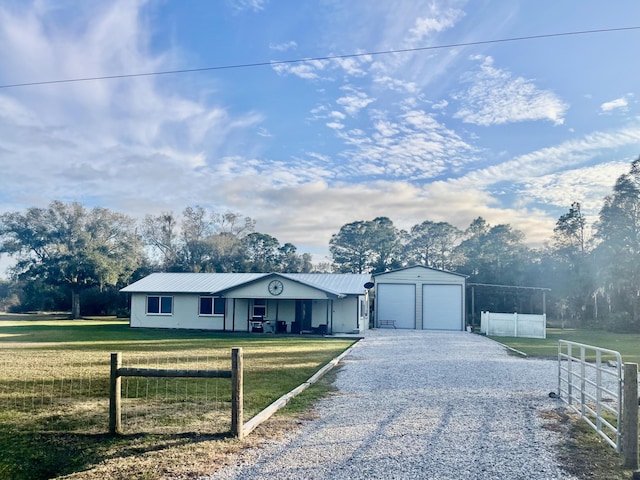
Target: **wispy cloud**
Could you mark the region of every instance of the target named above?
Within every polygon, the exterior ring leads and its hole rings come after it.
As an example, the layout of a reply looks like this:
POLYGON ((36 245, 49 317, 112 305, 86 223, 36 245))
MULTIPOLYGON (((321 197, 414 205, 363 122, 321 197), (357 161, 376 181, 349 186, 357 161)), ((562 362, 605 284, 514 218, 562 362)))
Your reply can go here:
MULTIPOLYGON (((7 152, 2 159, 3 194, 18 196, 26 205, 47 203, 52 199, 77 199, 78 194, 107 205, 120 205, 123 197, 141 199, 137 210, 154 203, 152 199, 161 197, 168 202, 177 195, 198 191, 194 187, 207 171, 209 165, 234 145, 248 144, 243 137, 248 133, 259 134, 263 116, 256 112, 232 114, 225 108, 174 92, 166 91, 166 86, 149 77, 133 79, 46 86, 0 95, 0 150, 7 152), (24 185, 41 185, 29 192, 24 191, 24 185)), ((81 11, 86 18, 76 20, 87 28, 50 29, 46 27, 52 15, 59 15, 58 7, 40 8, 40 3, 14 12, 0 8, 0 42, 12 48, 0 48, 0 62, 18 78, 33 79, 32 65, 38 64, 40 78, 64 78, 108 74, 136 69, 172 68, 170 51, 154 55, 147 50, 148 32, 140 18, 143 2, 121 1, 105 5, 98 3, 81 11)))
MULTIPOLYGON (((333 80, 331 74, 341 73, 347 76, 356 78, 366 76, 368 73, 367 65, 372 61, 370 54, 354 57, 308 60, 297 63, 274 63, 272 67, 276 73, 283 76, 292 75, 308 80, 322 79, 329 80, 333 80)), ((333 56, 329 53, 328 57, 333 56)))
POLYGON ((269 48, 272 50, 279 51, 285 51, 292 50, 297 48, 297 43, 294 41, 290 41, 286 42, 277 44, 272 44, 274 43, 269 44, 269 48))
POLYGON ((538 89, 533 81, 520 77, 515 77, 507 70, 496 68, 492 57, 477 56, 473 58, 481 62, 478 70, 466 74, 462 81, 471 85, 465 90, 454 97, 461 102, 461 106, 454 116, 465 122, 485 126, 527 121, 546 120, 550 121, 557 125, 562 124, 568 105, 564 102, 551 91, 538 89))
POLYGON ((434 178, 447 172, 455 172, 463 166, 476 160, 477 150, 466 142, 456 133, 437 121, 434 116, 422 110, 407 109, 396 117, 375 109, 369 114, 370 127, 366 130, 359 128, 351 128, 343 123, 341 128, 335 132, 346 146, 340 155, 345 160, 343 165, 336 167, 346 178, 369 178, 408 179, 413 180, 434 178))
POLYGON ((365 92, 357 90, 349 85, 341 89, 347 94, 337 99, 336 103, 342 107, 349 115, 356 116, 360 111, 375 101, 375 99, 369 97, 365 92))
MULTIPOLYGON (((272 68, 57 85, 0 92, 0 211, 44 204, 55 198, 102 205, 136 215, 200 204, 215 209, 232 209, 257 219, 258 229, 298 245, 302 252, 312 247, 325 250, 330 238, 344 223, 386 214, 402 229, 426 219, 448 221, 464 229, 476 216, 524 230, 532 243, 548 239, 555 220, 549 213, 577 199, 593 212, 640 145, 640 123, 629 114, 638 105, 626 86, 600 88, 594 77, 585 87, 594 95, 586 107, 611 129, 603 132, 571 117, 584 97, 560 82, 550 88, 546 82, 562 80, 578 85, 580 72, 549 73, 542 59, 530 59, 528 65, 545 83, 506 63, 511 46, 504 45, 319 60, 277 65, 272 68), (530 135, 515 147, 501 140, 524 126, 508 124, 527 121, 530 135), (469 57, 470 50, 494 54, 469 57), (553 128, 565 120, 570 128, 553 128)), ((206 35, 206 31, 189 31, 163 2, 124 0, 108 2, 63 2, 36 0, 0 6, 0 74, 3 83, 183 68, 179 62, 219 62, 191 34, 206 35), (180 27, 169 35, 149 29, 174 23, 180 27)), ((262 0, 227 0, 201 11, 213 14, 226 7, 226 14, 215 17, 221 39, 225 28, 270 23, 273 29, 246 31, 247 44, 268 46, 273 59, 296 57, 281 52, 304 51, 319 55, 388 50, 476 40, 519 31, 528 19, 514 21, 524 7, 511 1, 494 5, 489 15, 479 3, 462 0, 399 0, 392 2, 320 2, 303 24, 292 20, 309 11, 293 2, 291 16, 275 15, 275 3, 262 0)), ((254 52, 229 41, 228 53, 241 59, 254 52)))
POLYGON ((322 60, 310 60, 302 63, 277 63, 272 65, 273 70, 280 75, 293 75, 308 80, 314 80, 320 78, 320 74, 327 66, 329 62, 322 60))
POLYGON ((518 204, 523 206, 533 203, 544 204, 567 209, 574 201, 580 202, 584 213, 595 217, 602 205, 602 199, 612 193, 612 189, 618 177, 629 169, 629 162, 623 161, 615 161, 579 168, 572 168, 566 171, 527 179, 520 188, 521 200, 518 204))
POLYGON ((542 148, 495 165, 473 171, 455 181, 478 185, 492 185, 502 182, 510 182, 521 183, 529 179, 573 169, 577 167, 584 166, 604 152, 625 147, 633 147, 640 144, 640 125, 633 124, 625 128, 609 132, 595 132, 573 140, 566 141, 554 146, 542 148))
POLYGON ((622 97, 611 101, 606 102, 601 105, 601 111, 607 113, 619 109, 623 110, 627 110, 628 105, 628 101, 626 97, 622 97))
POLYGON ((415 94, 419 92, 419 86, 414 82, 407 81, 391 77, 387 75, 381 76, 374 76, 373 81, 383 86, 388 90, 400 92, 404 92, 412 94, 415 94))
POLYGON ((448 102, 446 99, 444 99, 440 101, 432 104, 432 109, 437 110, 441 110, 447 107, 449 103, 448 102))
POLYGON ((413 46, 425 46, 421 44, 434 33, 439 33, 452 27, 465 15, 462 10, 455 8, 450 8, 440 9, 435 2, 429 5, 427 15, 416 18, 413 27, 409 29, 409 34, 407 40, 408 45, 413 46))
POLYGON ((264 9, 269 0, 226 0, 231 7, 235 10, 239 12, 248 10, 256 12, 260 11, 264 9))

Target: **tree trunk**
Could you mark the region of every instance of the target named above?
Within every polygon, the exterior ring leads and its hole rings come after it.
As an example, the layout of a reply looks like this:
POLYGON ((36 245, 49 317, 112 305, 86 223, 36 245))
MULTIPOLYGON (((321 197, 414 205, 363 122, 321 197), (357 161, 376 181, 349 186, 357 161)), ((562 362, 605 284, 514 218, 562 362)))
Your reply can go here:
POLYGON ((78 290, 73 289, 72 292, 72 305, 71 318, 73 319, 77 319, 81 318, 80 313, 80 294, 78 290))

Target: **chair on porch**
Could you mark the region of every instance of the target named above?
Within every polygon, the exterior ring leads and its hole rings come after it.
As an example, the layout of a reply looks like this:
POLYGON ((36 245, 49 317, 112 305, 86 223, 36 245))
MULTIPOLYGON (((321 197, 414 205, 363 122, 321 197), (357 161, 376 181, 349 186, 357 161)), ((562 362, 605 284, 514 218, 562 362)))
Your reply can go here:
POLYGON ((253 316, 250 322, 251 326, 251 332, 254 333, 263 333, 264 331, 264 318, 261 316, 253 316))

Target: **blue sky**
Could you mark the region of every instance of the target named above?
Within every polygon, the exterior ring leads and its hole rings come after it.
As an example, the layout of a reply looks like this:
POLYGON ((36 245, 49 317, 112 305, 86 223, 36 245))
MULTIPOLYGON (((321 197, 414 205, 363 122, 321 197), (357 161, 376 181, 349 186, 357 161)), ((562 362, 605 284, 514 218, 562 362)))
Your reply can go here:
POLYGON ((594 217, 617 178, 640 153, 640 30, 623 31, 281 64, 271 62, 477 42, 517 37, 640 26, 640 3, 635 0, 440 1, 402 0, 384 2, 323 0, 108 1, 8 1, 0 3, 0 84, 7 84, 268 62, 266 66, 0 89, 0 213, 45 205, 55 199, 105 207, 137 217, 199 205, 220 212, 230 210, 257 219, 257 228, 314 255, 314 261, 324 261, 330 236, 346 223, 388 215, 400 229, 428 220, 447 221, 463 229, 479 215, 492 224, 508 223, 524 232, 531 247, 550 239, 555 221, 575 201, 582 202, 585 213, 594 217))

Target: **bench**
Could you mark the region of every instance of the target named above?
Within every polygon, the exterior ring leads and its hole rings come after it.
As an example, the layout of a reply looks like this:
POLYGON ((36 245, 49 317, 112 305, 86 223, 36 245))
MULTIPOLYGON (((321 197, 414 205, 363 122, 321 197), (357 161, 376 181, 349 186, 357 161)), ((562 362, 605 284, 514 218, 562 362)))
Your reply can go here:
POLYGON ((380 320, 378 321, 379 327, 387 326, 390 326, 396 329, 395 320, 380 320))

